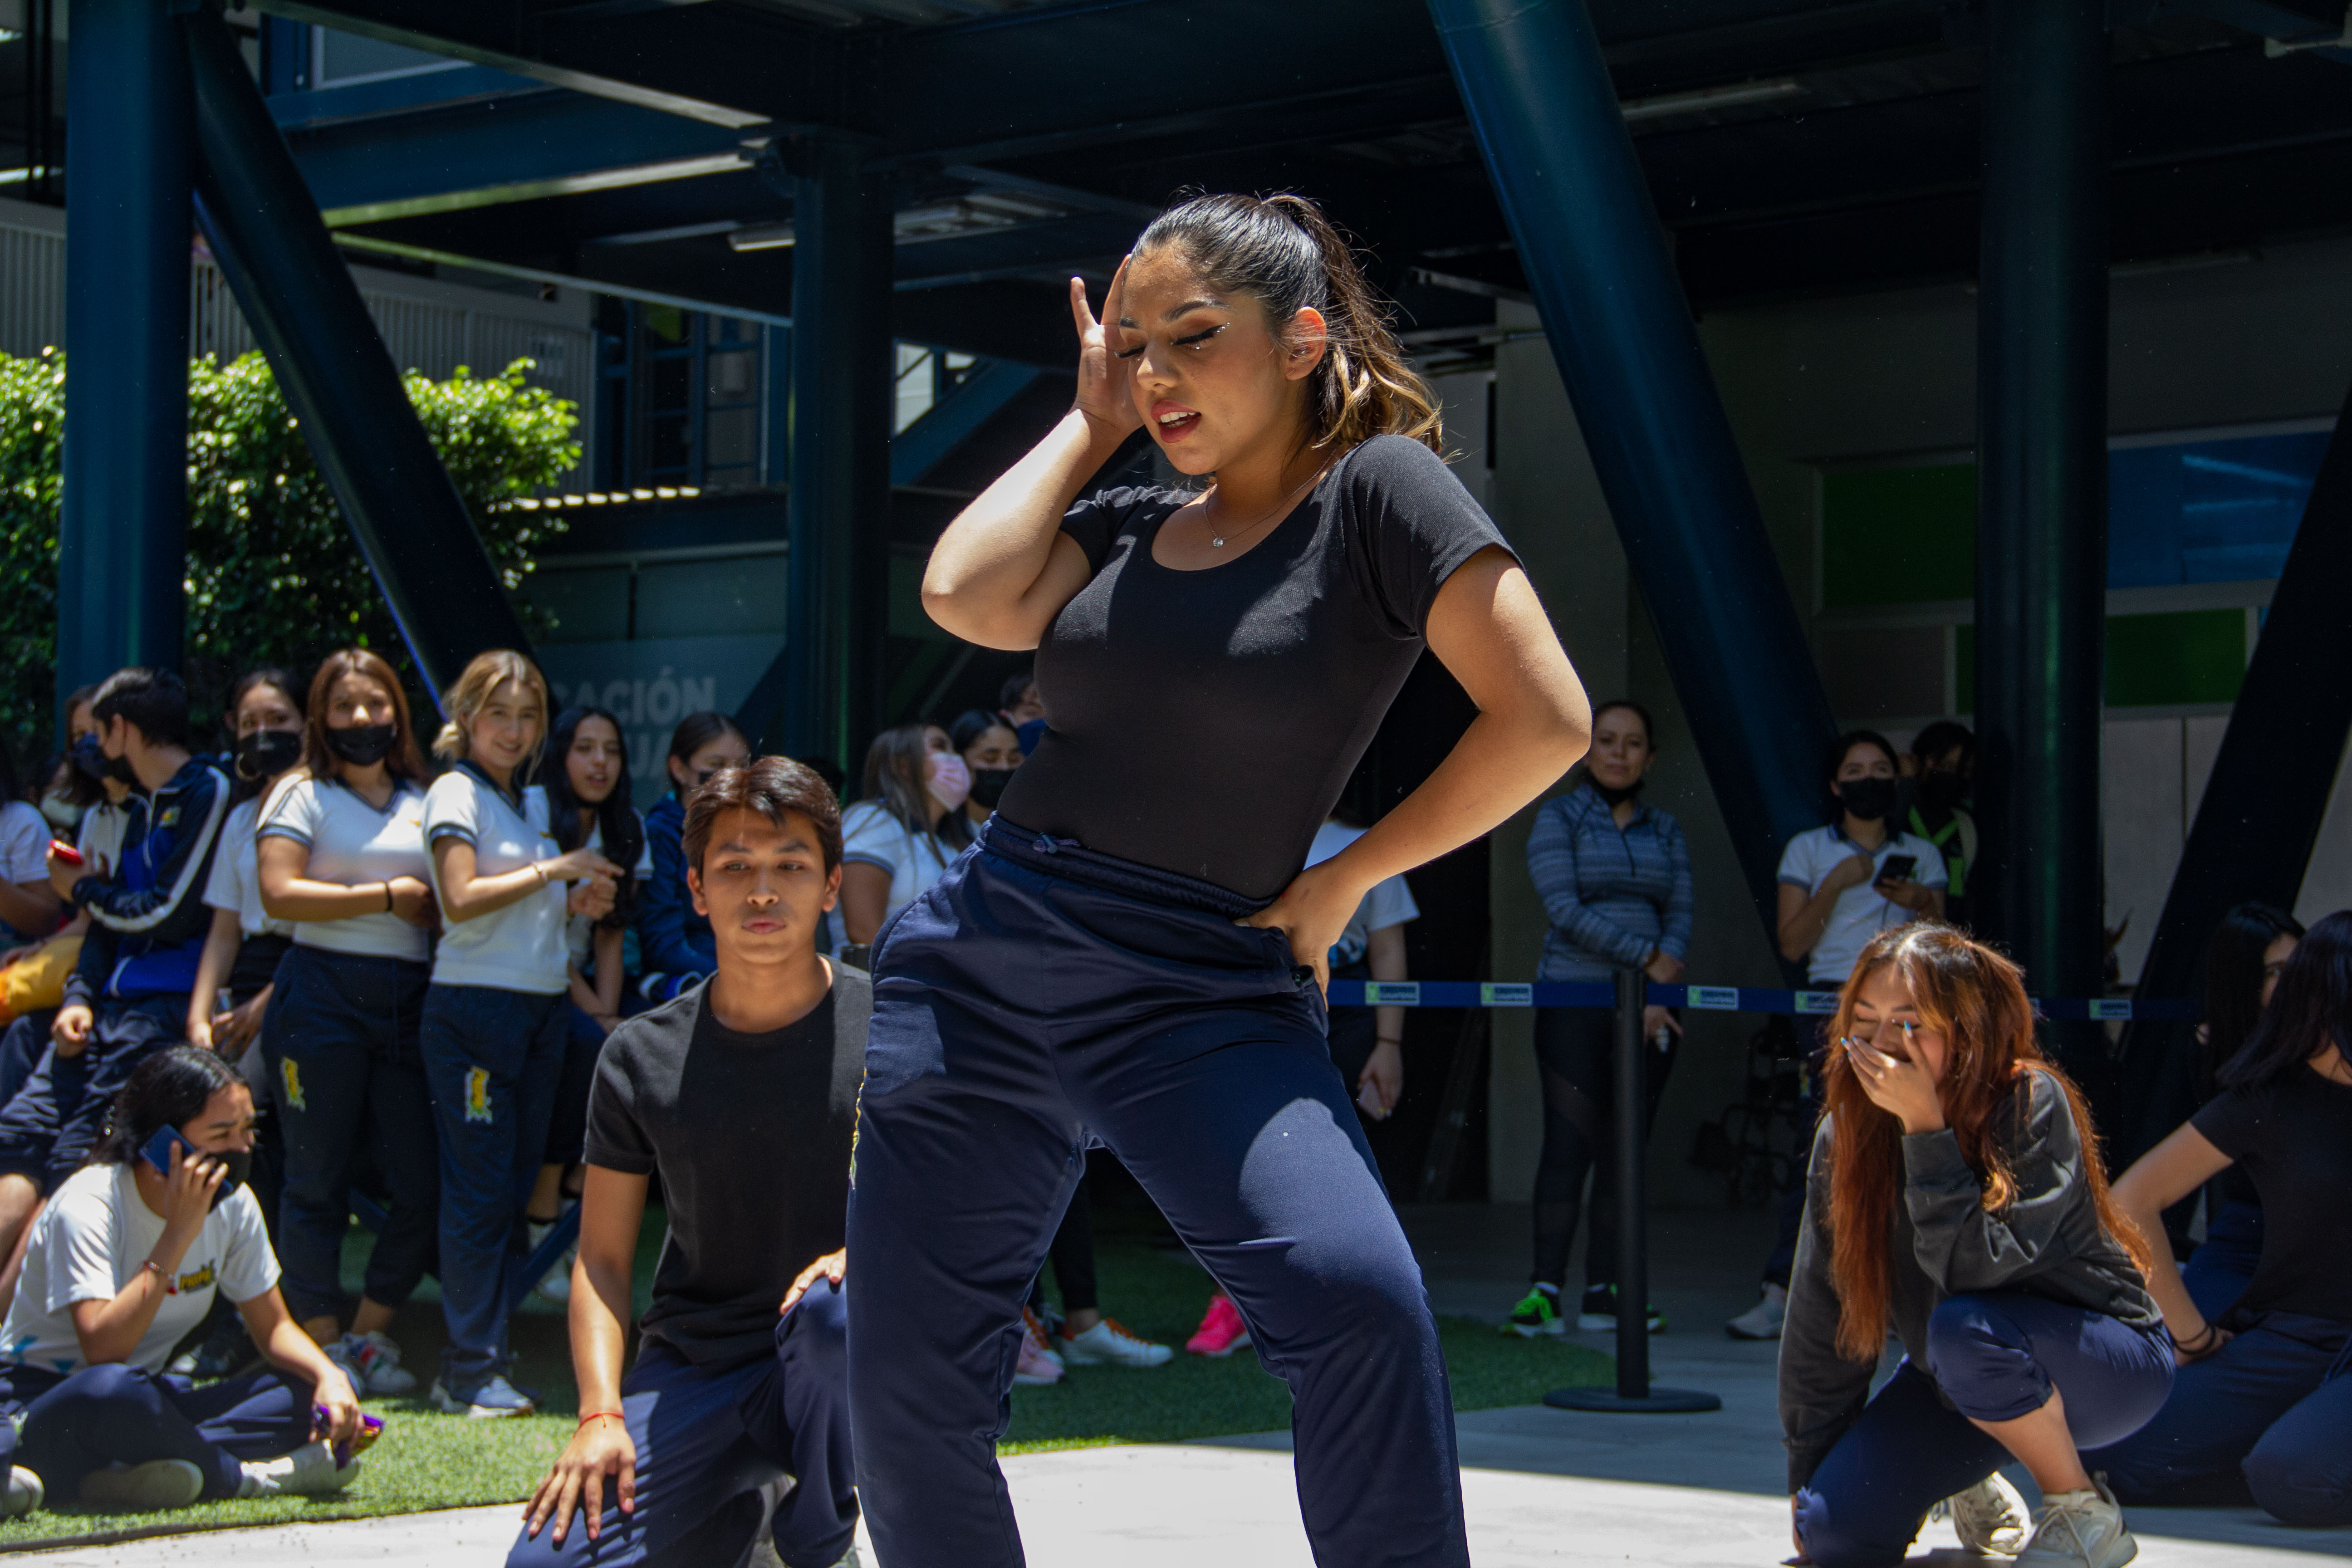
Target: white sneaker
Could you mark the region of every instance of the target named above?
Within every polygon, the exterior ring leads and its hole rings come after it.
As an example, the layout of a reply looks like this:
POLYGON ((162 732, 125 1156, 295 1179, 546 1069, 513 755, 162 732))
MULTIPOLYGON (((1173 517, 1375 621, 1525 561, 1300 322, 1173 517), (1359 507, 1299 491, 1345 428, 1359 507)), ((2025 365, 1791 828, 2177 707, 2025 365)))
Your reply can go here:
MULTIPOLYGON (((578 1256, 576 1244, 566 1251, 534 1288, 536 1293, 545 1300, 560 1303, 568 1302, 571 1294, 572 1264, 578 1256)), ((559 1222, 527 1222, 529 1253, 535 1253, 545 1237, 559 1222)))
POLYGON ((339 1468, 327 1443, 314 1440, 287 1455, 267 1460, 243 1463, 240 1499, 284 1495, 322 1495, 341 1491, 358 1480, 362 1464, 357 1458, 339 1468))
POLYGON ((2048 1568, 2120 1568, 2137 1556, 2137 1542, 2125 1526, 2120 1509, 2110 1492, 2095 1482, 2094 1489, 2046 1494, 2030 1540, 2017 1556, 2017 1563, 2048 1568))
POLYGON ((1171 1361, 1175 1352, 1171 1347, 1146 1341, 1131 1333, 1113 1319, 1105 1318, 1081 1334, 1060 1336, 1060 1349, 1066 1363, 1073 1365, 1111 1365, 1133 1368, 1157 1367, 1171 1361))
POLYGON ((45 1498, 45 1486, 37 1474, 21 1465, 16 1465, 10 1469, 4 1497, 0 1497, 0 1519, 22 1518, 39 1509, 45 1498))
POLYGON ((1964 1547, 1979 1554, 2016 1555, 2024 1542, 2032 1521, 2021 1493, 1997 1471, 1983 1481, 1937 1504, 1930 1518, 1949 1517, 1964 1547))
POLYGON ((203 1475, 194 1464, 179 1459, 160 1459, 126 1467, 119 1466, 93 1472, 82 1479, 79 1491, 80 1502, 117 1512, 159 1511, 187 1507, 199 1500, 203 1489, 203 1475))
POLYGON ((346 1372, 357 1393, 364 1396, 399 1395, 413 1393, 417 1384, 415 1375, 400 1368, 401 1349, 383 1332, 372 1331, 366 1333, 347 1333, 323 1348, 326 1355, 346 1372))
POLYGON ((513 1387, 503 1376, 494 1375, 467 1394, 461 1395, 450 1388, 445 1379, 436 1379, 428 1396, 442 1413, 478 1418, 499 1418, 531 1415, 536 1408, 535 1399, 513 1387))
POLYGON ((1777 1340, 1781 1336, 1786 1316, 1787 1291, 1783 1286, 1767 1284, 1759 1301, 1747 1311, 1728 1321, 1725 1326, 1727 1333, 1736 1339, 1754 1341, 1777 1340))

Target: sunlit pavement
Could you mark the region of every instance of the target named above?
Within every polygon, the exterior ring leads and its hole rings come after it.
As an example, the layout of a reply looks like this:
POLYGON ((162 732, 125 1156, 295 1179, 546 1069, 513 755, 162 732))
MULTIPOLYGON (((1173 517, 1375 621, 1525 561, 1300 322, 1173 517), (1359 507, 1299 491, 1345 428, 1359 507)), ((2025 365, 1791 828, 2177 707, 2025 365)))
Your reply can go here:
MULTIPOLYGON (((1482 1568, 1618 1563, 1632 1568, 1768 1568, 1789 1555, 1788 1514, 1772 1384, 1774 1345, 1733 1343, 1718 1325, 1753 1299, 1752 1269, 1769 1241, 1755 1215, 1669 1214, 1659 1218, 1652 1299, 1667 1312, 1672 1329, 1653 1341, 1656 1382, 1719 1394, 1723 1411, 1689 1416, 1612 1416, 1524 1407, 1465 1414, 1458 1422, 1473 1557, 1482 1568)), ((1312 1568, 1297 1510, 1286 1433, 1191 1444, 1087 1449, 1022 1456, 1005 1462, 1032 1568, 1312 1568)), ((91 1568, 235 1562, 238 1568, 304 1568, 321 1563, 383 1564, 385 1568, 495 1568, 512 1540, 517 1510, 502 1507, 348 1523, 184 1536, 41 1554, 37 1561, 91 1568)), ((2254 1510, 2134 1510, 2129 1516, 2148 1568, 2313 1568, 2352 1556, 2352 1531, 2292 1531, 2254 1510)), ((1407 1215, 1440 1312, 1497 1317, 1522 1289, 1525 1210, 1479 1207, 1407 1215)), ((1913 1563, 1975 1563, 1939 1524, 1914 1550, 1913 1563)))

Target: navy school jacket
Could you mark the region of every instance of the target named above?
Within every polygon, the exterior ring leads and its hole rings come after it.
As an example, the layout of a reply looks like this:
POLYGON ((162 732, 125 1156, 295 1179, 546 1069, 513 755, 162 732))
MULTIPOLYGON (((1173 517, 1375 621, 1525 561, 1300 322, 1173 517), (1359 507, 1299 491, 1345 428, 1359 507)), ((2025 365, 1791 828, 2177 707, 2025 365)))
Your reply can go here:
POLYGON ((204 758, 193 758, 151 795, 131 796, 121 858, 111 877, 84 876, 73 888, 72 901, 92 918, 77 968, 65 985, 65 1000, 90 1005, 101 997, 131 998, 191 991, 213 913, 202 900, 230 802, 230 786, 220 772, 204 758))

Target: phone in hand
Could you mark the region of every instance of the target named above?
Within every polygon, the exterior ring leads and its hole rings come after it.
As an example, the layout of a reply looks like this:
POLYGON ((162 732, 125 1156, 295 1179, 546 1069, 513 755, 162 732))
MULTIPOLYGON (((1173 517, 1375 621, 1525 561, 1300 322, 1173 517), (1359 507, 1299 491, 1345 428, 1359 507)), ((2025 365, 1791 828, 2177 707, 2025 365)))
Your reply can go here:
POLYGON ((76 847, 59 840, 52 840, 48 851, 59 860, 68 865, 78 867, 85 865, 85 858, 76 847))
POLYGON ((1911 878, 1917 866, 1917 856, 1906 854, 1897 854, 1889 857, 1874 876, 1874 885, 1906 880, 1911 878))
POLYGON ((190 1159, 197 1157, 197 1152, 175 1128, 167 1125, 159 1129, 142 1149, 141 1155, 159 1175, 168 1178, 172 1172, 172 1156, 175 1148, 185 1152, 184 1157, 190 1159))

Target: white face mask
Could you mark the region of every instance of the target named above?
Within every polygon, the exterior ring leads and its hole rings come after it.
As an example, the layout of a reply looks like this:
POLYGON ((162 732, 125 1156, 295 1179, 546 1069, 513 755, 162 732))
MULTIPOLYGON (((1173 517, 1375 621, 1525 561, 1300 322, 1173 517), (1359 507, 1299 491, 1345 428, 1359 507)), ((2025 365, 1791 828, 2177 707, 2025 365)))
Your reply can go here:
POLYGON ((971 775, 967 765, 959 754, 930 753, 926 765, 927 786, 931 796, 950 812, 961 808, 969 797, 971 791, 971 775))
POLYGON ((56 795, 43 796, 39 808, 44 818, 54 827, 68 832, 78 827, 85 811, 84 807, 56 795))

